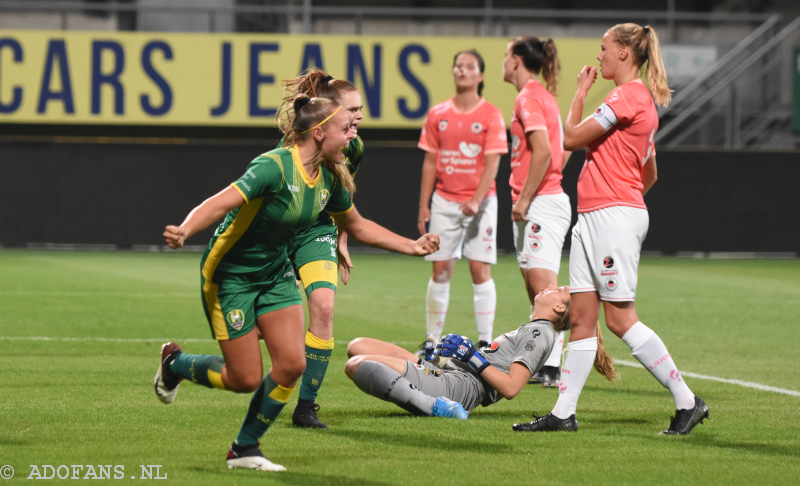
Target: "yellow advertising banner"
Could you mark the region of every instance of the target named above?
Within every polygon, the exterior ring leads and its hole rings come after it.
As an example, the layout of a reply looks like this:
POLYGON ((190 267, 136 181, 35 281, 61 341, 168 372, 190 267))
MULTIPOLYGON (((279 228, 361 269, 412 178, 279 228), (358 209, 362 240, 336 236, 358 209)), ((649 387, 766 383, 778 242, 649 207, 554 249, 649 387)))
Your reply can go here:
MULTIPOLYGON (((0 123, 246 126, 271 125, 282 96, 280 81, 294 77, 309 67, 320 67, 335 77, 348 79, 358 86, 364 102, 364 128, 420 128, 429 108, 455 94, 451 70, 455 53, 476 48, 486 60, 484 96, 510 118, 516 94, 514 87, 502 81, 502 63, 508 39, 483 37, 424 37, 220 34, 195 34, 0 30, 0 123)), ((563 119, 566 115, 576 88, 576 75, 585 64, 597 64, 600 39, 556 38, 562 69, 558 100, 563 119)), ((585 106, 585 116, 597 107, 614 85, 600 78, 591 90, 585 106)))

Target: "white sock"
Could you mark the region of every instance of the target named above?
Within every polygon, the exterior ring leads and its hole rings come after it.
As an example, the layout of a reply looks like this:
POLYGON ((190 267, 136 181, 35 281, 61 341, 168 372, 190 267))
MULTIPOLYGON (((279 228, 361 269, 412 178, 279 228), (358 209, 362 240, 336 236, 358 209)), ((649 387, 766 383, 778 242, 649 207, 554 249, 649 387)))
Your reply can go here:
POLYGON ((692 409, 695 405, 694 395, 683 380, 675 364, 661 339, 649 328, 639 321, 632 326, 621 339, 631 348, 634 357, 665 387, 671 392, 677 409, 692 409))
POLYGON ((426 302, 426 327, 427 333, 432 334, 437 342, 441 337, 443 328, 449 304, 449 297, 450 283, 435 283, 432 278, 428 284, 426 302))
POLYGON ((474 299, 474 309, 479 341, 491 342, 496 306, 496 287, 492 278, 487 281, 477 285, 473 284, 474 299))
POLYGON ((567 353, 561 371, 561 383, 558 401, 552 411, 553 415, 562 419, 568 418, 576 412, 577 403, 583 387, 592 369, 597 351, 597 337, 571 342, 567 345, 567 353))
POLYGON ((565 335, 564 331, 560 331, 556 333, 554 346, 548 359, 543 366, 559 367, 561 362, 561 355, 563 350, 564 336, 565 335))

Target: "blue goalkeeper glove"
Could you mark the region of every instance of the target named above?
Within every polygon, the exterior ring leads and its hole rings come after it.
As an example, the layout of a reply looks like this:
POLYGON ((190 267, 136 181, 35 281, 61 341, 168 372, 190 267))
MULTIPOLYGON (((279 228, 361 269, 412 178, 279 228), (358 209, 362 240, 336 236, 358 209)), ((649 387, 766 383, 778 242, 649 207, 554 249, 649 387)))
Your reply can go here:
POLYGON ((436 347, 439 355, 446 357, 451 357, 468 364, 472 368, 479 373, 485 370, 490 364, 483 356, 470 340, 457 334, 448 334, 442 338, 440 342, 436 347))
POLYGON ((436 348, 436 344, 437 344, 431 334, 426 335, 426 340, 422 348, 424 353, 424 357, 425 361, 434 361, 438 356, 438 351, 436 348))

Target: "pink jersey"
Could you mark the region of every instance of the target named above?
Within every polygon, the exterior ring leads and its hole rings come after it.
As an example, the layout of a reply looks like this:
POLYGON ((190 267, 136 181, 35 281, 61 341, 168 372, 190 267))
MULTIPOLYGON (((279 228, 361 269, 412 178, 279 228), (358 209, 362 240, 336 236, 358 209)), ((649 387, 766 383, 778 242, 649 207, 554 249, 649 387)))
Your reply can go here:
MULTIPOLYGON (((506 129, 502 114, 496 107, 482 99, 469 111, 465 113, 458 110, 450 99, 436 105, 430 109, 422 130, 418 147, 428 152, 437 153, 436 193, 448 200, 455 202, 465 202, 472 198, 478 185, 485 166, 485 156, 489 154, 504 154, 508 152, 506 129)), ((493 180, 487 197, 496 194, 495 182, 493 180)))
POLYGON ((641 80, 637 79, 614 89, 592 116, 608 131, 590 143, 586 149, 587 158, 578 180, 578 212, 588 212, 612 206, 625 206, 646 209, 642 194, 642 169, 647 160, 655 154, 653 141, 658 125, 658 115, 650 94, 648 90, 641 80))
POLYGON ((557 194, 564 192, 561 186, 564 151, 563 146, 563 130, 559 108, 554 98, 538 80, 532 79, 522 89, 517 96, 511 122, 511 135, 512 143, 510 183, 512 200, 516 204, 529 172, 532 150, 527 134, 533 131, 540 130, 546 131, 550 142, 551 156, 550 164, 534 195, 557 194))

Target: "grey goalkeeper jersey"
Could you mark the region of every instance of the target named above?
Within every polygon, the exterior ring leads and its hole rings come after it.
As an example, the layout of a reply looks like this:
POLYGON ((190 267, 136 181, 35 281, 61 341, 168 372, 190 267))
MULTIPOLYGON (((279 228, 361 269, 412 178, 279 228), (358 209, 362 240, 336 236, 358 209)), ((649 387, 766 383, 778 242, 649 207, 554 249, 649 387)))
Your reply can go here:
MULTIPOLYGON (((526 366, 532 375, 543 367, 553 348, 555 340, 555 332, 550 321, 542 319, 538 319, 520 327, 516 330, 504 334, 498 337, 487 347, 481 348, 480 351, 491 365, 504 373, 508 373, 512 363, 517 362, 526 366)), ((477 376, 482 382, 486 392, 481 403, 484 407, 497 402, 504 397, 485 381, 467 364, 452 358, 447 364, 477 376)))

